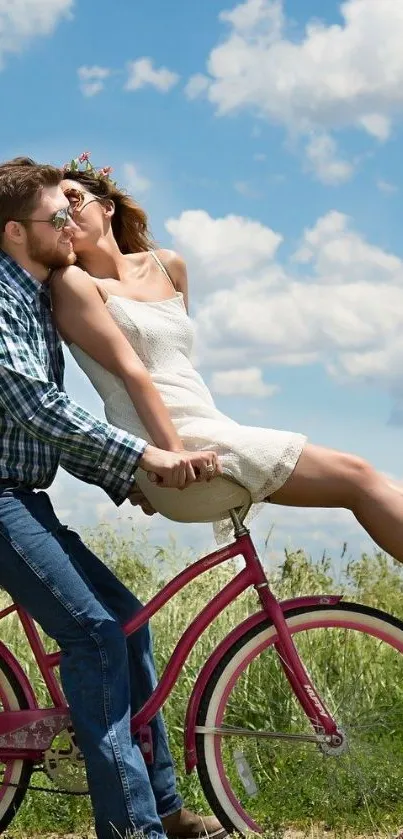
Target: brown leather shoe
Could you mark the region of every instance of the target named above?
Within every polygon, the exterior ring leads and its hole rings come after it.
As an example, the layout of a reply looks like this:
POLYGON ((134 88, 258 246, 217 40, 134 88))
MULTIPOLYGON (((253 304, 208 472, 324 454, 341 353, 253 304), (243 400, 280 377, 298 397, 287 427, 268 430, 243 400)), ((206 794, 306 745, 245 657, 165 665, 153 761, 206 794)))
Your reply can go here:
POLYGON ((227 832, 222 826, 215 816, 200 816, 182 807, 180 810, 161 819, 163 827, 168 839, 225 839, 227 832))

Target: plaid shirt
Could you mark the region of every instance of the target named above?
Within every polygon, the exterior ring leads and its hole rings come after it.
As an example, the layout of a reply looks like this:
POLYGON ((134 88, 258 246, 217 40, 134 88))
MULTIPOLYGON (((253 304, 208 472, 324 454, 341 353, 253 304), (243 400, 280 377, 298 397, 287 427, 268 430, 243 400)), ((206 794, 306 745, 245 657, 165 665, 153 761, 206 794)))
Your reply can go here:
POLYGON ((60 339, 51 317, 49 290, 0 249, 0 477, 33 488, 46 488, 52 483, 59 465, 81 480, 102 487, 116 504, 120 504, 127 496, 134 482, 134 472, 147 443, 104 422, 98 420, 71 400, 63 390, 64 361, 60 339))

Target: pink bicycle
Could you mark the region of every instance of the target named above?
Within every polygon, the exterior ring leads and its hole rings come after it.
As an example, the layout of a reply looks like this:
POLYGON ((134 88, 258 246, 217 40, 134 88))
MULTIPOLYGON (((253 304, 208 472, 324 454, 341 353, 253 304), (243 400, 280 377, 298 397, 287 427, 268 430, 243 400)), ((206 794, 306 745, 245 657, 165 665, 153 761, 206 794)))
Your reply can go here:
MULTIPOLYGON (((199 614, 180 639, 153 694, 132 721, 132 730, 138 733, 146 761, 152 759, 148 724, 167 699, 194 643, 220 612, 250 586, 255 589, 257 611, 230 632, 212 653, 199 674, 190 696, 184 728, 186 771, 197 769, 200 781, 212 809, 229 831, 261 833, 274 827, 303 826, 314 823, 334 827, 338 821, 372 835, 398 830, 403 818, 403 622, 380 611, 345 601, 339 596, 306 596, 280 603, 275 598, 244 522, 244 511, 231 510, 235 539, 231 544, 208 555, 184 570, 148 603, 125 627, 127 635, 134 632, 174 595, 197 576, 236 556, 244 559, 244 567, 199 614)), ((76 742, 66 703, 54 670, 59 662, 60 653, 47 654, 31 617, 15 603, 0 613, 0 618, 17 611, 50 696, 52 707, 40 708, 32 686, 18 661, 4 644, 0 643, 0 759, 3 769, 0 791, 0 829, 5 830, 22 802, 34 770, 45 772, 60 791, 86 793, 84 761, 76 742)))

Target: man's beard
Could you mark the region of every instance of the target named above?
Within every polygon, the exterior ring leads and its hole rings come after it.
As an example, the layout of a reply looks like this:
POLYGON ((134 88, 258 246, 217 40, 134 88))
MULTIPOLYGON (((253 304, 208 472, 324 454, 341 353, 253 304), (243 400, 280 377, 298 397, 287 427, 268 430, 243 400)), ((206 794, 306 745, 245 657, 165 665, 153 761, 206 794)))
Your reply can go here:
POLYGON ((76 260, 76 256, 73 250, 63 252, 61 248, 54 247, 44 244, 40 237, 35 234, 32 230, 27 230, 27 249, 28 257, 34 262, 42 267, 48 268, 54 270, 74 264, 76 260))

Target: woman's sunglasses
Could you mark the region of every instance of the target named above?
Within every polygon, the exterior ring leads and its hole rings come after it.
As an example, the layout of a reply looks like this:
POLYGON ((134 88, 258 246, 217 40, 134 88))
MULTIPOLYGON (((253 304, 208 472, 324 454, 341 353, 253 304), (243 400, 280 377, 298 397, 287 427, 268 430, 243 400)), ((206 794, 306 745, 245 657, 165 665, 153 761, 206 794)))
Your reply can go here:
POLYGON ((89 201, 85 202, 86 196, 89 194, 81 190, 73 188, 69 188, 64 191, 64 195, 68 200, 70 204, 70 209, 72 213, 76 213, 80 212, 83 208, 94 202, 100 202, 103 200, 98 197, 92 196, 89 201))
POLYGON ((72 218, 72 207, 68 207, 57 210, 49 219, 35 219, 29 218, 21 219, 15 219, 15 221, 21 222, 32 222, 45 223, 49 224, 57 231, 61 230, 67 225, 68 220, 72 218))

